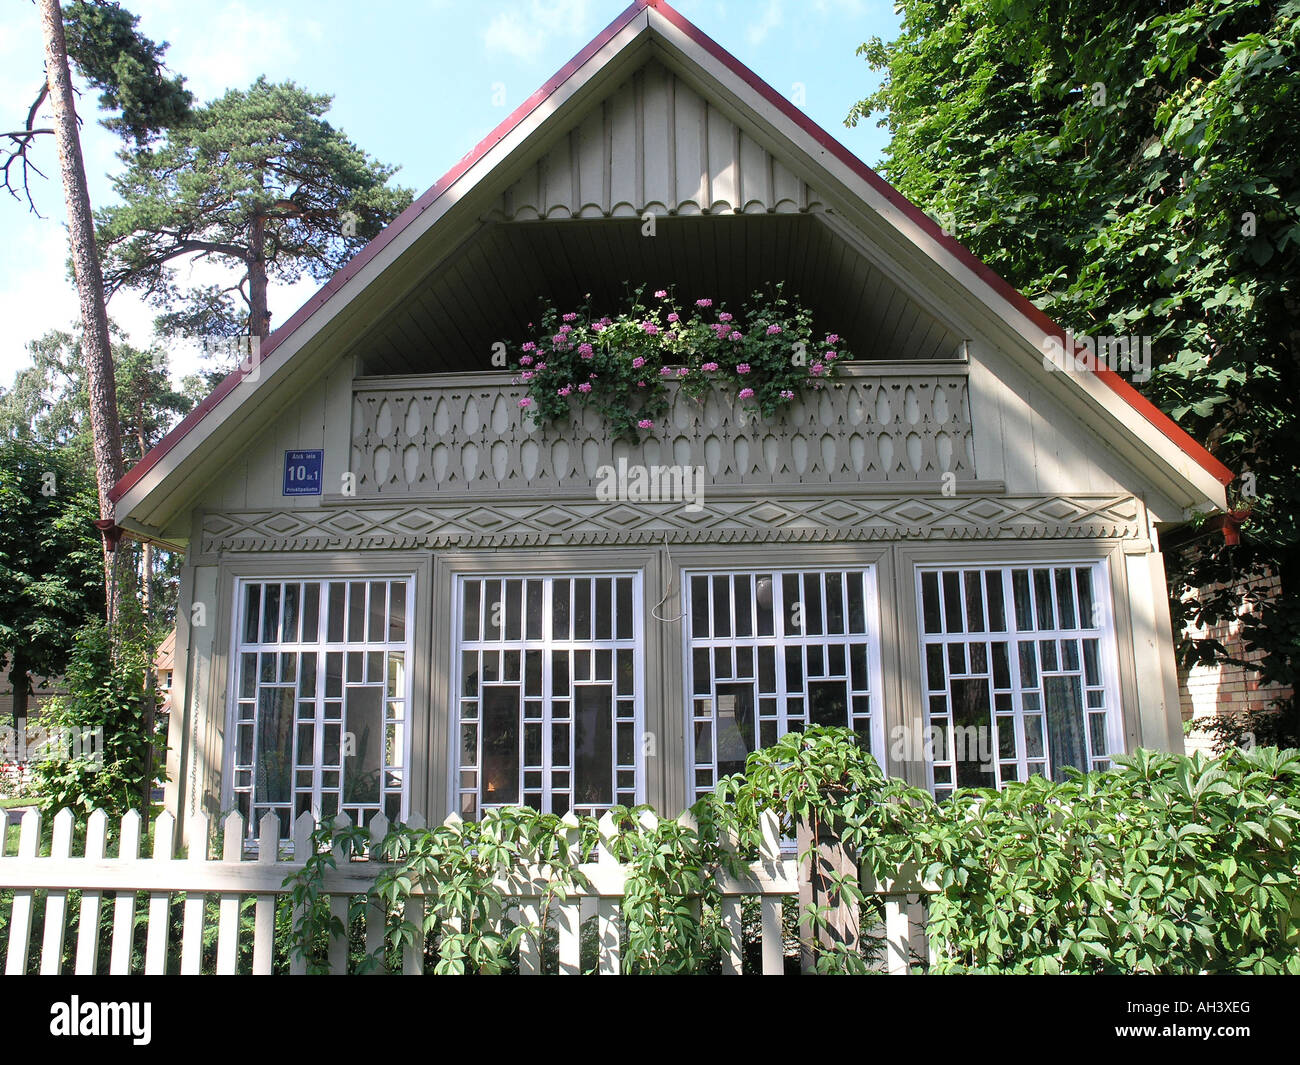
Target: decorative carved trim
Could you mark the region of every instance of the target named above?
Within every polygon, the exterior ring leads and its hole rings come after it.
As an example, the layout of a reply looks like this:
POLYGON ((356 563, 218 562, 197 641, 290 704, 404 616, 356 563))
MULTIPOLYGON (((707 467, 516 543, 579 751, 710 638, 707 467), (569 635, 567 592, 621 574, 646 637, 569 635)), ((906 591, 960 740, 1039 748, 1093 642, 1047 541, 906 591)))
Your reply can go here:
POLYGON ((1143 536, 1139 502, 1131 495, 1088 495, 876 497, 837 495, 712 499, 697 513, 688 512, 681 503, 604 503, 596 501, 546 500, 383 505, 359 502, 355 507, 274 512, 210 513, 202 517, 200 555, 210 557, 226 553, 336 551, 640 544, 645 543, 731 543, 929 540, 1100 538, 1136 539, 1143 536))
POLYGON ((576 405, 570 424, 538 427, 519 404, 527 388, 490 375, 474 380, 443 381, 432 375, 416 386, 405 382, 354 388, 351 461, 358 497, 369 499, 475 492, 490 500, 503 491, 594 488, 601 468, 626 462, 701 468, 705 485, 872 484, 936 481, 949 472, 959 482, 976 478, 966 369, 953 372, 855 373, 801 397, 773 418, 758 421, 730 395, 716 388, 699 403, 672 385, 669 412, 636 448, 612 437, 608 424, 594 410, 576 405))

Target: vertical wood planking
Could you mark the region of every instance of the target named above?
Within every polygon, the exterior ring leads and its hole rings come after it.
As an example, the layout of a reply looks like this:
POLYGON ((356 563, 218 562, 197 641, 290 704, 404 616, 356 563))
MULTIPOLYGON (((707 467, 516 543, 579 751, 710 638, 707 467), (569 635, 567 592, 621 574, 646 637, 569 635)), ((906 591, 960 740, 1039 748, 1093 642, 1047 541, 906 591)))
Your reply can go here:
MULTIPOLYGON (((257 895, 255 905, 253 973, 257 975, 268 975, 272 973, 276 900, 276 895, 257 895)), ((269 811, 260 819, 259 826, 257 864, 271 864, 277 861, 279 845, 279 818, 269 811)))
MULTIPOLYGON (((30 890, 16 890, 13 895, 8 936, 6 974, 21 975, 25 973, 29 954, 30 925, 34 893, 30 890)), ((20 837, 17 857, 31 859, 36 858, 40 834, 41 814, 34 808, 26 811, 21 820, 20 837)))
MULTIPOLYGON (((109 970, 111 975, 125 975, 129 974, 133 941, 136 895, 135 891, 118 891, 115 896, 109 970)), ((138 859, 142 820, 138 811, 131 810, 121 819, 120 827, 118 861, 134 861, 138 859)))
MULTIPOLYGON (((201 887, 187 891, 183 909, 181 975, 199 975, 202 956, 202 937, 206 897, 201 887)), ((206 814, 200 813, 191 817, 188 822, 188 849, 187 862, 195 873, 194 882, 201 885, 204 879, 203 873, 207 858, 210 822, 206 814)))
MULTIPOLYGON (((164 975, 166 967, 167 939, 168 935, 170 894, 164 891, 150 893, 148 904, 148 927, 146 940, 145 975, 164 975)), ((171 861, 174 853, 175 820, 171 812, 164 812, 155 820, 152 858, 156 861, 171 861)))
MULTIPOLYGON (((237 972, 238 942, 241 896, 235 893, 221 894, 219 905, 217 958, 216 971, 218 975, 231 975, 237 972)), ((223 822, 223 841, 222 860, 228 863, 242 862, 245 825, 242 815, 234 810, 223 822)))
MULTIPOLYGON (((67 890, 49 890, 47 894, 40 964, 40 974, 45 975, 58 975, 60 971, 66 928, 67 890)), ((51 849, 51 859, 69 859, 71 852, 71 841, 73 825, 73 812, 65 807, 57 813, 54 819, 51 849)))
MULTIPOLYGON (((85 890, 81 897, 74 973, 78 975, 93 975, 97 966, 99 938, 99 930, 102 894, 98 891, 85 890)), ((89 860, 98 860, 104 858, 107 823, 107 814, 97 809, 91 813, 88 824, 84 856, 89 860)))

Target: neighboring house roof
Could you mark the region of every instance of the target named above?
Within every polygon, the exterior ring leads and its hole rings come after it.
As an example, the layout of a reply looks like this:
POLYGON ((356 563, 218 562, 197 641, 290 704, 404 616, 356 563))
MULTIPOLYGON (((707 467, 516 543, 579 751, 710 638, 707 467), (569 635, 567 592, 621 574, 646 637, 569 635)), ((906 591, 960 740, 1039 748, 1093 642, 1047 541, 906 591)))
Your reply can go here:
MULTIPOLYGON (((653 45, 661 57, 690 68, 693 75, 757 126, 784 142, 823 185, 841 187, 926 258, 934 277, 950 280, 998 313, 1039 354, 1045 337, 1065 338, 1063 329, 789 101, 664 2, 637 0, 362 250, 262 344, 255 366, 233 372, 113 487, 118 522, 145 534, 154 530, 148 519, 168 509, 159 500, 184 497, 184 482, 201 463, 198 449, 220 432, 253 418, 269 391, 301 385, 310 363, 303 353, 336 326, 349 306, 497 168, 532 152, 552 131, 550 121, 573 121, 566 105, 605 90, 653 45)), ((1145 446, 1182 485, 1186 504, 1226 505, 1223 489, 1234 474, 1113 370, 1100 367, 1092 373, 1059 374, 1093 410, 1110 415, 1114 432, 1145 446)))
POLYGON ((174 662, 176 631, 174 627, 159 646, 154 659, 153 664, 155 670, 173 670, 174 662))

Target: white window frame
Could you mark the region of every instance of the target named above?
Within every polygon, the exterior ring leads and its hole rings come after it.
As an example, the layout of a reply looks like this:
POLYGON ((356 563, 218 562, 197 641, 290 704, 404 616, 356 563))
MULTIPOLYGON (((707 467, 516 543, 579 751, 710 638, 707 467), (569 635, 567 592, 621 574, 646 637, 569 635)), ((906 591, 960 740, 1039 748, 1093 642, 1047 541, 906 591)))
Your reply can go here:
MULTIPOLYGON (((1029 762, 1042 762, 1050 776, 1051 742, 1047 729, 1046 694, 1039 709, 1026 709, 1022 698, 1026 689, 1021 680, 1018 645, 1021 641, 1058 641, 1058 662, 1062 661, 1060 640, 1080 640, 1080 677, 1083 673, 1082 639, 1098 638, 1100 686, 1104 693, 1107 753, 1099 756, 1093 752, 1089 716, 1096 711, 1088 706, 1086 680, 1081 683, 1083 732, 1089 755, 1089 772, 1099 760, 1113 764, 1113 757, 1125 751, 1122 698, 1118 659, 1118 639, 1109 561, 1103 557, 1055 559, 918 562, 914 566, 914 595, 919 659, 918 682, 926 737, 930 737, 931 713, 927 649, 931 645, 965 644, 968 655, 971 643, 1008 643, 1010 685, 1016 752, 1014 760, 995 753, 993 771, 997 788, 1004 785, 1002 763, 1015 761, 1020 782, 1029 778, 1029 762), (1100 626, 1022 630, 1016 628, 1013 570, 1030 570, 1030 595, 1034 599, 1033 571, 1047 569, 1054 578, 1050 580, 1054 618, 1059 618, 1058 588, 1053 575, 1057 568, 1088 569, 1091 573, 1094 614, 1100 614, 1100 626), (941 574, 958 571, 963 617, 967 609, 965 572, 992 570, 1001 573, 1006 630, 998 633, 990 632, 987 593, 983 594, 984 632, 948 634, 941 574), (926 573, 939 574, 941 633, 926 633, 923 578, 926 573), (1024 718, 1035 713, 1042 716, 1043 757, 1028 758, 1024 718)), ((927 788, 934 794, 938 788, 946 794, 957 787, 955 753, 949 750, 942 764, 952 764, 952 782, 935 783, 936 760, 927 746, 925 761, 927 788)), ((1075 672, 1071 670, 1044 670, 1035 651, 1040 691, 1045 674, 1075 672)), ((951 701, 946 715, 953 724, 951 701)), ((1078 615, 1077 584, 1074 611, 1078 615)), ((945 678, 949 675, 945 651, 945 678)), ((1036 623, 1038 609, 1033 602, 1036 623)))
MULTIPOLYGON (((774 646, 778 676, 784 676, 784 651, 788 647, 838 644, 845 647, 845 673, 851 677, 848 644, 859 642, 856 634, 846 633, 827 636, 789 636, 782 633, 783 625, 775 622, 771 636, 758 636, 756 624, 750 636, 695 638, 693 634, 693 577, 709 577, 710 616, 712 612, 713 576, 771 576, 773 580, 773 617, 784 612, 782 577, 787 574, 816 574, 821 578, 822 618, 826 617, 824 575, 832 573, 862 573, 864 578, 864 601, 872 751, 884 773, 887 767, 881 646, 882 622, 877 563, 813 562, 802 567, 785 564, 732 567, 714 565, 684 567, 678 571, 682 590, 682 690, 684 717, 683 740, 685 799, 688 807, 710 789, 697 784, 697 770, 705 767, 696 760, 695 728, 697 721, 695 706, 693 651, 698 648, 774 646)), ((777 740, 788 733, 788 701, 791 694, 784 683, 777 683, 777 740)), ((714 787, 718 779, 716 699, 711 693, 713 730, 712 734, 714 787)), ((761 749, 761 719, 755 718, 755 747, 761 749)), ((809 679, 805 668, 803 679, 805 693, 809 679)), ((759 670, 755 656, 755 683, 759 670)), ((714 690, 719 680, 714 676, 714 690)))
MULTIPOLYGON (((553 600, 550 590, 555 580, 595 580, 605 578, 630 578, 632 582, 633 670, 634 804, 647 802, 647 753, 645 749, 646 639, 643 571, 634 568, 616 567, 588 570, 567 566, 554 569, 531 571, 521 568, 493 570, 468 570, 452 575, 451 617, 452 629, 449 698, 448 769, 445 793, 449 811, 462 814, 462 795, 476 792, 478 812, 495 807, 482 801, 483 741, 481 722, 476 732, 477 756, 476 783, 473 789, 461 786, 461 703, 463 696, 463 657, 466 650, 529 650, 542 652, 542 777, 543 807, 549 808, 555 791, 552 734, 553 651, 610 649, 614 662, 614 703, 617 707, 617 650, 626 648, 627 640, 573 639, 556 640, 550 635, 553 631, 553 600), (465 586, 468 581, 544 581, 541 640, 527 639, 526 617, 521 625, 520 640, 465 641, 462 619, 465 586)), ((569 795, 572 799, 575 765, 559 769, 570 773, 569 795)), ((615 768, 613 805, 619 804, 619 787, 615 768)), ((570 690, 586 683, 570 676, 570 690)), ((611 741, 617 752, 617 723, 611 741)), ((521 782, 519 804, 523 803, 525 789, 521 782)), ((570 707, 570 730, 574 723, 570 707)))
MULTIPOLYGON (((318 616, 318 636, 327 630, 326 587, 332 583, 404 582, 406 587, 405 618, 405 641, 400 645, 405 657, 402 732, 402 780, 399 819, 406 820, 410 815, 412 781, 413 701, 416 602, 419 586, 415 573, 382 571, 375 573, 324 574, 308 572, 259 574, 234 578, 230 617, 230 650, 227 680, 222 790, 223 809, 237 809, 238 793, 235 781, 240 694, 240 668, 243 653, 260 653, 263 648, 278 652, 317 653, 315 700, 313 776, 311 814, 320 820, 323 764, 326 652, 359 648, 391 650, 398 646, 389 642, 352 644, 346 637, 340 642, 321 639, 316 642, 248 643, 242 640, 246 591, 249 586, 291 583, 319 583, 323 590, 318 616)), ((246 838, 255 844, 258 833, 256 810, 256 781, 251 784, 246 838)), ((296 821, 296 784, 291 780, 290 822, 296 821)), ((297 706, 300 699, 295 695, 294 730, 298 727, 297 706)), ((254 766, 256 762, 256 728, 254 724, 254 766)), ((341 723, 346 725, 346 695, 344 709, 341 723)), ((282 598, 280 606, 282 624, 284 604, 282 598)), ((291 774, 298 772, 296 764, 291 766, 291 774)), ((387 706, 382 713, 387 722, 387 706)), ((380 810, 384 805, 381 789, 380 810)))

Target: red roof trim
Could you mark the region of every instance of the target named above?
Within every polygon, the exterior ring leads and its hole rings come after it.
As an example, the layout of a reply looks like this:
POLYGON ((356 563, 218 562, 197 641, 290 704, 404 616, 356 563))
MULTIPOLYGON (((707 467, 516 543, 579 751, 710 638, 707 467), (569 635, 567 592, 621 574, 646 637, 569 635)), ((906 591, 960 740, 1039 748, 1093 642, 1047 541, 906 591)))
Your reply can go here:
MULTIPOLYGON (((731 71, 926 232, 998 294, 1047 333, 1065 342, 1065 331, 1046 314, 954 238, 945 234, 937 223, 767 83, 663 0, 635 0, 608 26, 340 270, 264 342, 257 361, 259 365, 388 244, 594 55, 646 8, 651 8, 731 71)), ((1188 456, 1222 484, 1229 484, 1236 475, 1116 372, 1100 366, 1093 371, 1098 378, 1188 456)), ((238 385, 245 372, 238 370, 229 375, 110 490, 110 498, 116 502, 238 385)))
MULTIPOLYGON (((261 345, 256 361, 259 366, 325 303, 450 187, 562 85, 595 54, 645 9, 646 0, 635 0, 540 88, 525 100, 489 134, 340 269, 261 345)), ((249 371, 238 369, 230 374, 111 488, 109 495, 115 503, 171 450, 236 387, 249 371)))

